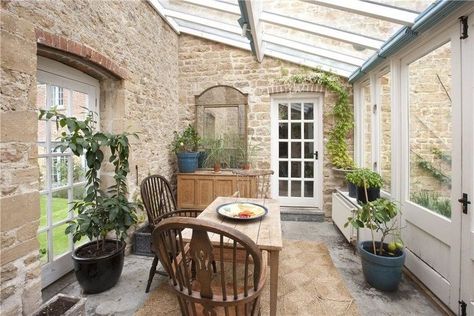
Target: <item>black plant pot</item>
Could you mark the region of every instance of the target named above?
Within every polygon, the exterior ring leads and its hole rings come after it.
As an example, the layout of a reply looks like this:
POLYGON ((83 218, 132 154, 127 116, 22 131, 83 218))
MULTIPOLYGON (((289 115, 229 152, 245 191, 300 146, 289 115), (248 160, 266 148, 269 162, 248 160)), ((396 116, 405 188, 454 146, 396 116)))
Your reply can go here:
POLYGON ((350 197, 355 198, 357 197, 357 186, 354 184, 350 182, 348 182, 348 192, 350 197))
POLYGON ((73 252, 72 256, 74 267, 74 272, 79 283, 84 292, 90 294, 99 293, 107 290, 114 286, 118 281, 122 272, 124 261, 125 242, 113 240, 106 240, 106 243, 115 245, 118 241, 118 249, 112 253, 99 257, 91 258, 77 257, 80 250, 96 243, 95 241, 87 243, 79 247, 73 252))
POLYGON ((380 188, 367 188, 367 195, 368 199, 367 201, 364 187, 359 187, 358 185, 357 190, 357 201, 363 204, 368 202, 374 201, 380 197, 380 188))

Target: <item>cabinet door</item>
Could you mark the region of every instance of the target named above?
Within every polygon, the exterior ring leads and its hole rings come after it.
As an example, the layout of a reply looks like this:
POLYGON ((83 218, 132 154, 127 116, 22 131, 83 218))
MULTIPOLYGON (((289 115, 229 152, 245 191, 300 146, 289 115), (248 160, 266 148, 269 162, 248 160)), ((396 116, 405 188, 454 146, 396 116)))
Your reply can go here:
POLYGON ((215 198, 214 193, 214 178, 197 178, 195 183, 196 197, 195 204, 195 208, 201 209, 205 209, 215 198))
POLYGON ((231 177, 226 178, 222 177, 223 178, 216 178, 215 183, 215 190, 214 192, 216 197, 219 196, 223 196, 225 197, 232 196, 235 192, 236 191, 233 178, 231 177))
POLYGON ((195 178, 190 178, 182 177, 178 176, 177 194, 178 200, 178 208, 195 208, 196 201, 195 178))

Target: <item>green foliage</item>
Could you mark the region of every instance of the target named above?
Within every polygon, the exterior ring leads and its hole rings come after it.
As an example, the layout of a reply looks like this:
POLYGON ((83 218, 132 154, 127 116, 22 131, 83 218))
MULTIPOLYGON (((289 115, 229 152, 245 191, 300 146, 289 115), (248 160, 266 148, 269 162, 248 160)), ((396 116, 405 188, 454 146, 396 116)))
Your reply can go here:
POLYGON ((176 154, 182 152, 194 152, 198 151, 198 149, 201 139, 198 134, 196 130, 192 125, 188 125, 186 129, 180 133, 174 130, 174 139, 170 145, 170 149, 176 154))
POLYGON ((217 164, 229 164, 229 153, 226 149, 225 144, 223 138, 218 138, 212 139, 205 140, 205 144, 207 156, 204 163, 206 166, 211 167, 217 164))
POLYGON ((257 152, 262 149, 257 145, 251 145, 245 142, 246 141, 241 141, 240 143, 239 141, 238 154, 238 158, 240 163, 245 164, 249 163, 253 163, 257 152))
POLYGON ((290 83, 297 83, 295 84, 307 83, 318 84, 323 86, 331 92, 336 94, 338 98, 332 110, 332 113, 335 119, 335 125, 329 133, 329 139, 326 146, 332 163, 336 168, 351 169, 354 167, 354 162, 348 151, 347 137, 348 137, 353 128, 353 114, 349 104, 349 99, 348 92, 338 77, 332 74, 320 71, 315 71, 308 73, 294 75, 283 81, 290 83))
POLYGON ((376 188, 381 188, 383 185, 383 181, 382 177, 378 173, 366 168, 358 168, 353 171, 349 172, 346 176, 347 181, 354 184, 359 187, 376 188))
POLYGON ((442 197, 436 192, 424 191, 419 192, 413 192, 411 195, 411 201, 416 203, 426 208, 446 217, 451 218, 451 203, 450 199, 442 197))
POLYGON ((368 228, 371 230, 372 234, 373 249, 375 249, 375 244, 374 231, 382 234, 380 241, 380 245, 377 255, 383 255, 385 251, 383 247, 384 240, 389 235, 394 234, 400 237, 396 233, 398 230, 396 217, 398 213, 398 207, 394 202, 384 198, 380 198, 376 200, 365 204, 354 215, 354 217, 349 217, 347 222, 345 223, 345 227, 351 225, 356 228, 368 228))
POLYGON ((430 175, 441 183, 447 185, 449 188, 451 185, 451 178, 443 173, 442 171, 435 167, 434 167, 432 163, 423 159, 419 159, 417 162, 418 167, 419 167, 429 173, 430 175))
POLYGON ((445 162, 449 164, 450 165, 452 161, 452 156, 440 150, 439 148, 435 147, 433 149, 432 147, 432 152, 435 156, 437 158, 440 160, 445 162))
POLYGON ((113 231, 120 240, 125 239, 129 227, 136 223, 136 204, 128 201, 126 177, 129 172, 129 164, 128 159, 130 146, 127 133, 113 134, 96 131, 94 127, 97 123, 94 119, 94 112, 89 112, 84 120, 79 120, 74 117, 67 117, 54 109, 49 111, 41 110, 39 119, 55 120, 58 127, 67 128, 67 132, 63 131, 60 137, 61 144, 57 147, 63 152, 70 149, 73 154, 77 156, 85 155, 88 170, 85 174, 86 184, 85 196, 83 200, 74 202, 71 211, 77 212, 77 216, 74 220, 70 221, 65 233, 72 233, 74 242, 78 241, 86 235, 90 240, 97 240, 97 250, 105 245, 104 241, 108 233, 113 231), (108 161, 114 165, 114 177, 115 183, 104 192, 101 188, 99 172, 104 161, 104 155, 103 148, 109 147, 111 155, 108 161))

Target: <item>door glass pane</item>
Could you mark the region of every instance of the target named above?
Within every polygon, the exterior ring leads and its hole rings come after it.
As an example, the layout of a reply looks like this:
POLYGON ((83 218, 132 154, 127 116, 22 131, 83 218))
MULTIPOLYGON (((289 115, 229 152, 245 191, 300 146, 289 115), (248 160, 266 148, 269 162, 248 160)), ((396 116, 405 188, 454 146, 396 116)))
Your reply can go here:
POLYGON ((279 158, 288 158, 288 143, 286 142, 279 142, 279 158))
POLYGON ((288 123, 280 123, 279 126, 279 138, 282 139, 288 139, 288 123))
POLYGON ((312 103, 304 103, 304 119, 306 120, 315 118, 314 117, 314 113, 313 115, 314 109, 314 104, 312 103))
POLYGON ((71 206, 68 202, 68 195, 69 189, 61 189, 63 190, 56 191, 52 193, 52 214, 53 224, 66 219, 69 217, 69 210, 71 206))
POLYGON ((314 182, 312 181, 305 181, 304 184, 304 197, 313 197, 314 193, 314 182))
POLYGON ((312 162, 304 162, 304 177, 307 178, 313 178, 314 176, 314 163, 312 162))
POLYGON ((74 156, 73 159, 73 181, 74 183, 81 182, 85 181, 85 174, 87 170, 85 158, 85 156, 81 156, 81 157, 74 156))
POLYGON ((305 142, 304 145, 304 158, 308 158, 312 159, 313 158, 314 150, 314 146, 313 142, 305 142))
POLYGON ((373 167, 372 162, 372 114, 373 116, 372 110, 373 104, 372 106, 370 84, 366 83, 362 88, 363 99, 364 115, 363 127, 364 129, 363 145, 364 151, 364 166, 372 170, 373 167))
POLYGON ((38 240, 39 244, 39 250, 40 260, 41 264, 44 264, 48 262, 48 253, 47 236, 47 232, 42 232, 37 235, 38 240))
POLYGON ((67 185, 68 181, 68 157, 66 156, 54 156, 56 157, 51 157, 51 185, 54 189, 54 187, 59 187, 67 185))
POLYGON ((301 119, 301 103, 291 103, 291 119, 293 120, 297 120, 301 119))
POLYGON ((379 81, 380 101, 380 171, 381 175, 384 180, 383 189, 388 192, 390 192, 391 178, 391 90, 390 92, 391 84, 390 82, 391 76, 390 72, 380 77, 379 81))
POLYGON ((301 158, 301 143, 299 142, 292 142, 291 145, 291 158, 301 158))
POLYGON ((288 118, 288 105, 285 103, 280 103, 279 106, 279 119, 282 120, 287 120, 288 118))
POLYGON ((65 230, 68 225, 69 224, 64 224, 57 227, 53 228, 52 233, 53 231, 53 242, 54 258, 55 258, 64 254, 68 252, 70 248, 69 245, 69 236, 65 234, 65 230))
POLYGON ((291 177, 301 177, 301 162, 291 162, 291 177))
POLYGON ((294 139, 301 139, 301 123, 292 123, 291 126, 291 138, 294 139))
POLYGON ((279 196, 288 196, 288 181, 282 180, 280 180, 279 183, 279 196))
POLYGON ((40 222, 39 229, 43 228, 47 226, 47 210, 48 204, 47 206, 48 200, 48 196, 44 194, 41 194, 40 197, 40 222))
POLYGON ((314 135, 313 123, 304 123, 304 138, 307 139, 313 139, 314 135))
POLYGON ((291 181, 291 196, 294 197, 301 197, 301 181, 291 181))
POLYGON ((452 91, 451 74, 451 43, 447 43, 415 61, 409 65, 409 129, 410 175, 409 180, 410 200, 432 211, 447 217, 451 216, 451 160, 453 135, 452 134, 452 112, 451 95, 452 91))
POLYGON ((279 164, 279 177, 288 177, 288 162, 286 161, 280 161, 279 164))
POLYGON ((81 119, 84 119, 87 113, 88 109, 89 99, 87 94, 80 92, 76 91, 72 91, 72 97, 71 102, 72 100, 71 109, 72 115, 81 119))
POLYGON ((42 191, 46 190, 48 184, 47 183, 47 158, 38 158, 39 172, 39 190, 42 191))

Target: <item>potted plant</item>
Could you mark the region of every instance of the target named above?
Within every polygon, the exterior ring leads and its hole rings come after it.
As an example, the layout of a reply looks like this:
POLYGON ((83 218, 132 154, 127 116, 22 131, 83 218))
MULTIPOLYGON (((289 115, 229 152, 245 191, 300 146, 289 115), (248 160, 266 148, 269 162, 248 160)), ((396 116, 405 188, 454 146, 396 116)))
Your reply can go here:
POLYGON ((354 169, 353 171, 347 173, 346 176, 346 180, 348 184, 348 190, 349 196, 353 198, 357 198, 357 184, 356 186, 357 180, 357 175, 353 172, 358 169, 354 169))
POLYGON ((74 117, 67 117, 54 109, 49 111, 40 110, 40 118, 55 119, 57 126, 68 130, 61 133, 61 144, 58 146, 62 152, 69 150, 76 156, 85 155, 88 170, 85 175, 86 182, 84 199, 72 204, 71 211, 77 213, 77 217, 70 221, 65 233, 72 234, 74 243, 86 236, 90 241, 74 250, 72 255, 75 273, 76 277, 85 293, 98 293, 113 287, 117 282, 122 272, 127 231, 137 220, 136 212, 137 204, 130 202, 127 197, 128 192, 126 178, 129 171, 129 164, 128 159, 130 146, 127 133, 117 134, 104 133, 95 130, 96 123, 93 112, 89 112, 84 120, 79 120, 74 117), (115 183, 104 191, 102 187, 99 173, 104 161, 104 148, 110 149, 110 156, 108 160, 114 167, 114 179, 115 183), (115 239, 109 238, 110 233, 115 233, 115 239))
POLYGON ((249 170, 250 169, 253 162, 253 160, 258 150, 260 150, 260 147, 256 145, 250 145, 246 143, 242 140, 239 144, 238 150, 238 154, 241 165, 241 168, 245 170, 249 170))
POLYGON ((378 173, 366 168, 360 168, 350 172, 346 177, 347 180, 352 183, 357 187, 357 194, 356 192, 357 200, 361 203, 366 203, 369 201, 374 201, 380 197, 380 189, 383 184, 383 179, 378 173))
POLYGON ((214 172, 221 172, 221 164, 227 164, 227 160, 228 156, 224 145, 224 141, 221 137, 216 139, 210 140, 207 141, 207 152, 206 150, 207 155, 205 163, 208 166, 213 166, 214 172))
POLYGON ((75 297, 62 294, 57 294, 52 298, 45 303, 41 305, 39 309, 32 314, 34 316, 51 316, 55 315, 74 316, 82 316, 86 315, 85 302, 86 304, 86 298, 75 297))
POLYGON ((198 148, 200 142, 200 138, 195 128, 190 125, 188 125, 186 129, 179 134, 176 130, 174 133, 174 138, 170 146, 171 150, 177 155, 178 161, 178 167, 180 172, 185 173, 191 173, 195 171, 198 167, 198 159, 199 155, 198 148))
POLYGON ((398 213, 397 205, 394 202, 384 198, 380 198, 374 201, 371 201, 363 205, 361 209, 355 213, 354 217, 349 217, 346 227, 350 224, 358 229, 365 228, 369 228, 371 232, 372 240, 359 242, 358 248, 361 258, 363 273, 367 282, 379 290, 388 291, 393 291, 397 289, 401 278, 401 274, 405 259, 406 253, 403 248, 403 244, 396 233, 398 230, 396 217, 398 213), (394 235, 398 238, 387 244, 385 241, 389 235, 394 235), (381 234, 380 241, 376 241, 374 236, 377 231, 381 234))

